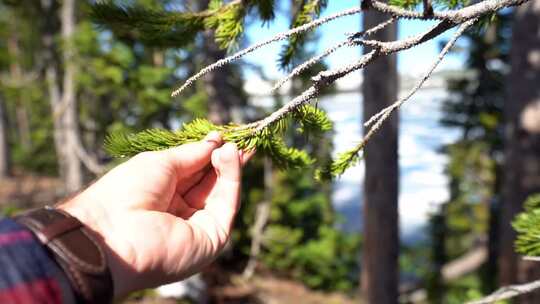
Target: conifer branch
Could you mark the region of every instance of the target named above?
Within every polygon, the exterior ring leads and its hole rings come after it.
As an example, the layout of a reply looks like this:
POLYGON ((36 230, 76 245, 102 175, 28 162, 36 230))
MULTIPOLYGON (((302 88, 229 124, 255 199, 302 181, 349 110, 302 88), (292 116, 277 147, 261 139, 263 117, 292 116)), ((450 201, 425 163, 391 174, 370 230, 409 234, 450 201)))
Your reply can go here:
MULTIPOLYGON (((331 21, 347 16, 354 15, 362 12, 363 8, 361 6, 350 9, 322 18, 318 19, 276 35, 269 39, 251 46, 232 55, 218 61, 206 67, 188 79, 181 87, 174 91, 171 95, 176 96, 203 76, 208 73, 225 65, 229 64, 258 49, 275 42, 288 39, 288 38, 305 32, 311 30, 331 21)), ((460 9, 433 13, 430 18, 442 20, 439 24, 448 28, 499 10, 505 7, 519 5, 530 0, 486 0, 479 3, 460 9)), ((404 9, 374 0, 370 2, 370 7, 379 11, 390 15, 395 18, 420 19, 426 19, 423 13, 404 9)), ((395 49, 391 42, 367 41, 364 44, 380 44, 382 50, 384 54, 389 54, 390 50, 395 49)), ((433 37, 422 37, 418 42, 410 41, 411 47, 433 37)))
POLYGON ((255 132, 260 132, 288 115, 290 113, 294 111, 298 108, 306 104, 314 98, 319 95, 320 90, 332 84, 338 79, 343 77, 354 71, 364 67, 376 57, 377 51, 374 50, 362 57, 356 62, 339 69, 323 71, 312 78, 313 85, 306 90, 301 94, 285 105, 265 118, 253 124, 255 127, 255 132))
MULTIPOLYGON (((290 28, 295 28, 303 25, 307 23, 312 22, 315 17, 319 17, 322 10, 327 4, 327 0, 303 0, 298 2, 300 6, 297 10, 290 28)), ((279 65, 284 68, 288 67, 292 63, 293 59, 299 48, 305 41, 306 33, 300 33, 300 34, 291 36, 288 40, 288 42, 283 48, 280 54, 279 65)))
POLYGON ((412 97, 423 85, 428 78, 431 77, 432 73, 448 53, 453 46, 456 42, 459 37, 471 26, 478 20, 474 19, 466 22, 460 26, 456 32, 452 37, 446 44, 439 54, 437 59, 428 70, 416 85, 402 98, 397 101, 391 105, 385 108, 376 114, 371 117, 368 121, 363 124, 366 128, 375 123, 374 128, 378 125, 380 126, 394 110, 400 107, 404 103, 412 97))
POLYGON ((417 84, 402 98, 383 110, 376 114, 366 122, 365 126, 373 125, 359 143, 355 147, 340 154, 334 162, 330 165, 329 172, 322 174, 328 176, 339 176, 348 168, 356 163, 359 159, 358 154, 363 150, 367 143, 372 137, 382 126, 385 121, 389 118, 391 114, 414 95, 431 75, 436 68, 447 54, 460 36, 471 26, 478 20, 474 19, 466 22, 460 26, 450 41, 448 41, 436 60, 417 84))
POLYGON ((196 74, 188 79, 183 85, 171 94, 173 97, 178 95, 185 89, 190 86, 196 81, 206 74, 225 65, 229 64, 258 49, 275 42, 288 39, 290 37, 313 29, 321 25, 340 18, 360 13, 363 11, 359 8, 353 8, 319 19, 318 19, 287 31, 279 34, 269 39, 251 46, 232 55, 218 61, 204 68, 196 74))
POLYGON ((368 30, 352 34, 349 34, 349 36, 346 40, 342 41, 327 49, 320 54, 311 58, 310 59, 294 68, 289 74, 278 81, 271 89, 271 93, 277 91, 281 87, 287 82, 293 78, 299 75, 310 67, 332 54, 341 48, 345 46, 357 46, 359 43, 354 40, 357 39, 367 37, 373 34, 391 24, 398 19, 392 17, 388 20, 368 30))
POLYGON ((488 0, 460 9, 433 13, 431 17, 441 21, 427 31, 411 37, 394 41, 364 40, 366 36, 385 27, 400 18, 409 18, 426 19, 423 13, 394 7, 374 0, 364 2, 369 4, 318 19, 287 31, 245 49, 206 67, 190 78, 177 90, 173 92, 173 96, 178 94, 205 74, 232 62, 247 54, 276 41, 281 41, 313 29, 326 23, 339 18, 360 13, 365 8, 378 10, 389 14, 392 18, 372 28, 349 36, 347 40, 339 43, 296 68, 276 85, 275 89, 316 62, 345 46, 358 46, 367 47, 371 49, 357 61, 335 69, 323 71, 314 76, 310 87, 264 119, 240 126, 235 125, 217 126, 205 120, 196 120, 177 131, 149 130, 130 136, 110 136, 107 141, 107 147, 111 154, 119 156, 127 156, 148 150, 159 150, 201 139, 211 130, 222 131, 224 140, 236 143, 241 150, 257 150, 271 157, 276 166, 286 168, 299 168, 314 162, 305 151, 287 147, 281 136, 292 120, 298 121, 302 129, 321 132, 331 129, 331 124, 325 113, 309 105, 309 102, 316 98, 322 90, 341 78, 372 63, 375 59, 414 47, 433 38, 454 27, 460 26, 452 38, 445 46, 437 59, 416 86, 406 95, 368 120, 366 124, 369 130, 357 145, 345 152, 338 155, 337 159, 322 168, 318 175, 324 177, 340 176, 347 168, 361 160, 359 154, 371 138, 394 111, 413 96, 430 76, 465 30, 483 15, 494 12, 502 8, 520 4, 529 0, 488 0))
POLYGON ((429 19, 436 19, 456 23, 462 23, 468 20, 473 19, 498 11, 503 8, 517 6, 529 1, 530 0, 485 0, 475 4, 456 10, 438 11, 434 11, 433 14, 428 14, 426 17, 423 12, 414 11, 387 4, 376 0, 372 0, 370 3, 370 7, 381 12, 395 17, 407 19, 420 19, 424 20, 429 19))
POLYGON ((322 71, 312 78, 313 85, 291 101, 267 117, 259 121, 247 125, 248 127, 253 128, 258 132, 278 121, 297 108, 307 103, 318 95, 322 89, 334 83, 336 80, 364 67, 372 62, 377 58, 383 55, 387 55, 411 48, 435 37, 456 25, 443 21, 425 32, 412 37, 392 42, 382 42, 374 40, 355 40, 356 44, 371 46, 374 50, 366 54, 356 62, 350 64, 337 69, 322 71))
POLYGON ((540 288, 540 279, 535 281, 518 285, 512 285, 500 288, 500 289, 488 296, 479 300, 467 302, 467 304, 488 304, 503 300, 510 299, 520 295, 526 294, 534 291, 540 288))

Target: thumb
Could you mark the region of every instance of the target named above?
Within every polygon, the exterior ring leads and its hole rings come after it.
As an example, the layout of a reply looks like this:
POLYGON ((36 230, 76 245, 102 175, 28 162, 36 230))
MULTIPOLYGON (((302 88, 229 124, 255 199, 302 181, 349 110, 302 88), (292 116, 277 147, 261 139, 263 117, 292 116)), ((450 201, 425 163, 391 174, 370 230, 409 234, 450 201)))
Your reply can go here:
POLYGON ((205 207, 205 209, 218 216, 215 218, 221 223, 219 223, 227 232, 231 229, 234 217, 239 207, 239 203, 241 183, 241 165, 239 152, 235 144, 231 143, 227 143, 222 147, 214 151, 212 155, 212 164, 215 169, 217 177, 215 185, 205 207))
POLYGON ((220 179, 230 182, 240 182, 241 176, 241 169, 240 154, 235 144, 233 143, 226 143, 222 148, 216 149, 212 155, 212 165, 215 169, 218 177, 218 183, 220 179))
POLYGON ((209 162, 213 151, 220 146, 222 141, 220 133, 215 131, 209 133, 202 141, 185 144, 177 147, 162 151, 160 152, 165 154, 174 166, 180 176, 188 176, 204 168, 209 162))

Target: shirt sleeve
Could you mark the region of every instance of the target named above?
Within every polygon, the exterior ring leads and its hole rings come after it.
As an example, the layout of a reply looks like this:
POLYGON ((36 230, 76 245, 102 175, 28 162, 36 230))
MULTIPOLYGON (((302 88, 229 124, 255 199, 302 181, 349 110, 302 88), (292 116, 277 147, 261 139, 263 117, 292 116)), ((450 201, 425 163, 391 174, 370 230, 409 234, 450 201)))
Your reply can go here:
POLYGON ((29 230, 11 219, 0 219, 0 303, 9 303, 20 304, 33 303, 54 304, 75 303, 73 291, 65 273, 53 259, 49 252, 29 230))

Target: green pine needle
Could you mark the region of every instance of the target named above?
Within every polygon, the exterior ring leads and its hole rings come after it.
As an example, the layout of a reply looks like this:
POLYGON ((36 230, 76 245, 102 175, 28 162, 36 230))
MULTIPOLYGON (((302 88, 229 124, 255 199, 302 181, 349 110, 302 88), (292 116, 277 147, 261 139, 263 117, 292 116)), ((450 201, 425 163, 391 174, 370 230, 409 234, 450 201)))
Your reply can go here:
POLYGON ((124 5, 119 5, 110 1, 98 2, 92 5, 92 17, 95 22, 99 24, 108 26, 116 34, 122 37, 140 39, 143 43, 150 44, 154 46, 182 46, 192 43, 197 33, 204 29, 204 14, 192 13, 181 13, 169 11, 160 11, 137 5, 130 6, 124 5))
POLYGON ((129 157, 145 151, 157 151, 174 147, 184 144, 201 140, 211 131, 218 131, 222 133, 225 141, 237 143, 239 149, 249 151, 254 149, 271 158, 277 167, 285 169, 291 168, 296 169, 305 167, 314 163, 314 161, 305 151, 287 147, 276 128, 280 128, 279 123, 264 130, 264 132, 256 133, 251 129, 240 129, 235 125, 217 126, 204 119, 197 119, 189 123, 184 124, 180 130, 174 131, 159 129, 150 129, 134 134, 129 135, 121 134, 112 134, 108 136, 105 142, 105 148, 109 154, 115 157, 129 157))
POLYGON ((320 134, 332 130, 332 123, 328 116, 326 112, 314 106, 310 105, 305 105, 297 110, 294 114, 294 117, 300 124, 299 132, 308 132, 316 134, 320 134))
MULTIPOLYGON (((290 28, 301 26, 312 21, 319 16, 321 12, 327 5, 327 0, 304 0, 300 2, 300 7, 298 8, 298 12, 294 17, 293 21, 290 28)), ((294 56, 299 53, 299 51, 306 41, 306 34, 300 34, 298 35, 294 35, 290 37, 288 43, 283 48, 280 54, 279 63, 282 68, 289 68, 293 63, 294 56)))
POLYGON ((224 49, 233 47, 239 39, 244 31, 244 26, 243 22, 246 15, 247 11, 242 4, 238 3, 239 4, 217 7, 211 10, 214 12, 204 20, 206 28, 214 29, 214 35, 216 43, 222 48, 224 49))
POLYGON ((315 176, 316 180, 330 180, 340 176, 349 168, 356 165, 362 158, 360 151, 366 146, 362 143, 361 143, 353 148, 352 148, 341 153, 332 161, 316 171, 315 176))
POLYGON ((540 194, 535 194, 537 195, 530 196, 524 205, 524 212, 518 214, 512 224, 518 234, 515 246, 517 252, 529 256, 540 256, 540 194))

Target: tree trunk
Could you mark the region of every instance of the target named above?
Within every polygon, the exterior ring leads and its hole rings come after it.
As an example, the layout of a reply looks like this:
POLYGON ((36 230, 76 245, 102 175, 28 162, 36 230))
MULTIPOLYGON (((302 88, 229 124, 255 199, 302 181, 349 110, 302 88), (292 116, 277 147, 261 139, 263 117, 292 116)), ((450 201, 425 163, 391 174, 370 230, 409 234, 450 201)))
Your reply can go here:
POLYGON ((75 28, 75 0, 65 0, 62 2, 61 19, 62 25, 61 29, 62 39, 64 44, 62 50, 63 64, 64 68, 63 83, 62 107, 65 107, 65 112, 61 114, 64 134, 65 132, 66 156, 65 154, 66 169, 65 180, 67 193, 71 193, 77 191, 83 186, 84 180, 84 176, 82 164, 77 151, 79 147, 80 141, 79 119, 78 117, 75 82, 76 68, 73 57, 74 55, 73 35, 75 28))
MULTIPOLYGON (((398 266, 399 244, 398 221, 398 180, 399 176, 398 159, 398 114, 394 113, 367 145, 365 149, 365 173, 363 210, 364 214, 364 239, 362 257, 361 290, 367 303, 385 304, 398 302, 398 266)), ((393 55, 381 58, 364 69, 364 75, 362 87, 364 104, 363 109, 363 119, 366 120, 396 100, 398 87, 396 57, 393 55)), ((363 15, 363 27, 366 29, 385 21, 388 17, 377 12, 370 11, 363 15)), ((397 27, 395 24, 377 33, 373 39, 385 41, 395 40, 397 36, 397 27)))
MULTIPOLYGON (((516 9, 512 41, 512 48, 510 56, 511 70, 509 80, 508 99, 505 105, 506 132, 505 137, 505 171, 503 185, 503 201, 501 207, 500 232, 499 281, 501 285, 505 285, 537 279, 540 274, 538 263, 521 261, 514 251, 515 232, 511 226, 511 222, 517 213, 522 210, 523 203, 529 195, 540 192, 540 92, 539 88, 540 80, 540 0, 534 0, 521 6, 516 9)), ((522 298, 522 303, 540 303, 540 294, 536 293, 522 298)))
POLYGON ((71 39, 75 28, 75 0, 63 0, 60 13, 60 28, 63 45, 61 51, 61 59, 64 69, 61 74, 59 61, 56 55, 57 47, 54 42, 54 37, 57 33, 58 27, 54 21, 58 12, 55 1, 42 0, 42 9, 46 14, 43 38, 46 65, 45 71, 54 123, 54 139, 60 174, 65 186, 65 192, 72 193, 78 190, 83 186, 84 178, 82 164, 79 158, 80 139, 75 87, 75 78, 76 68, 73 57, 74 49, 71 39), (60 87, 60 78, 63 74, 62 85, 60 87))
MULTIPOLYGON (((10 65, 10 76, 12 81, 14 81, 19 89, 24 87, 23 72, 20 64, 21 58, 21 54, 19 44, 19 34, 16 30, 18 21, 16 17, 10 19, 11 25, 11 31, 7 45, 8 53, 12 59, 10 65)), ((30 126, 27 108, 23 98, 24 94, 23 92, 19 92, 15 98, 16 106, 16 111, 15 109, 17 128, 16 126, 17 135, 23 148, 29 150, 31 146, 30 126)))
POLYGON ((11 169, 10 148, 8 138, 9 133, 7 119, 5 103, 1 95, 0 98, 0 179, 9 177, 11 174, 11 169))

